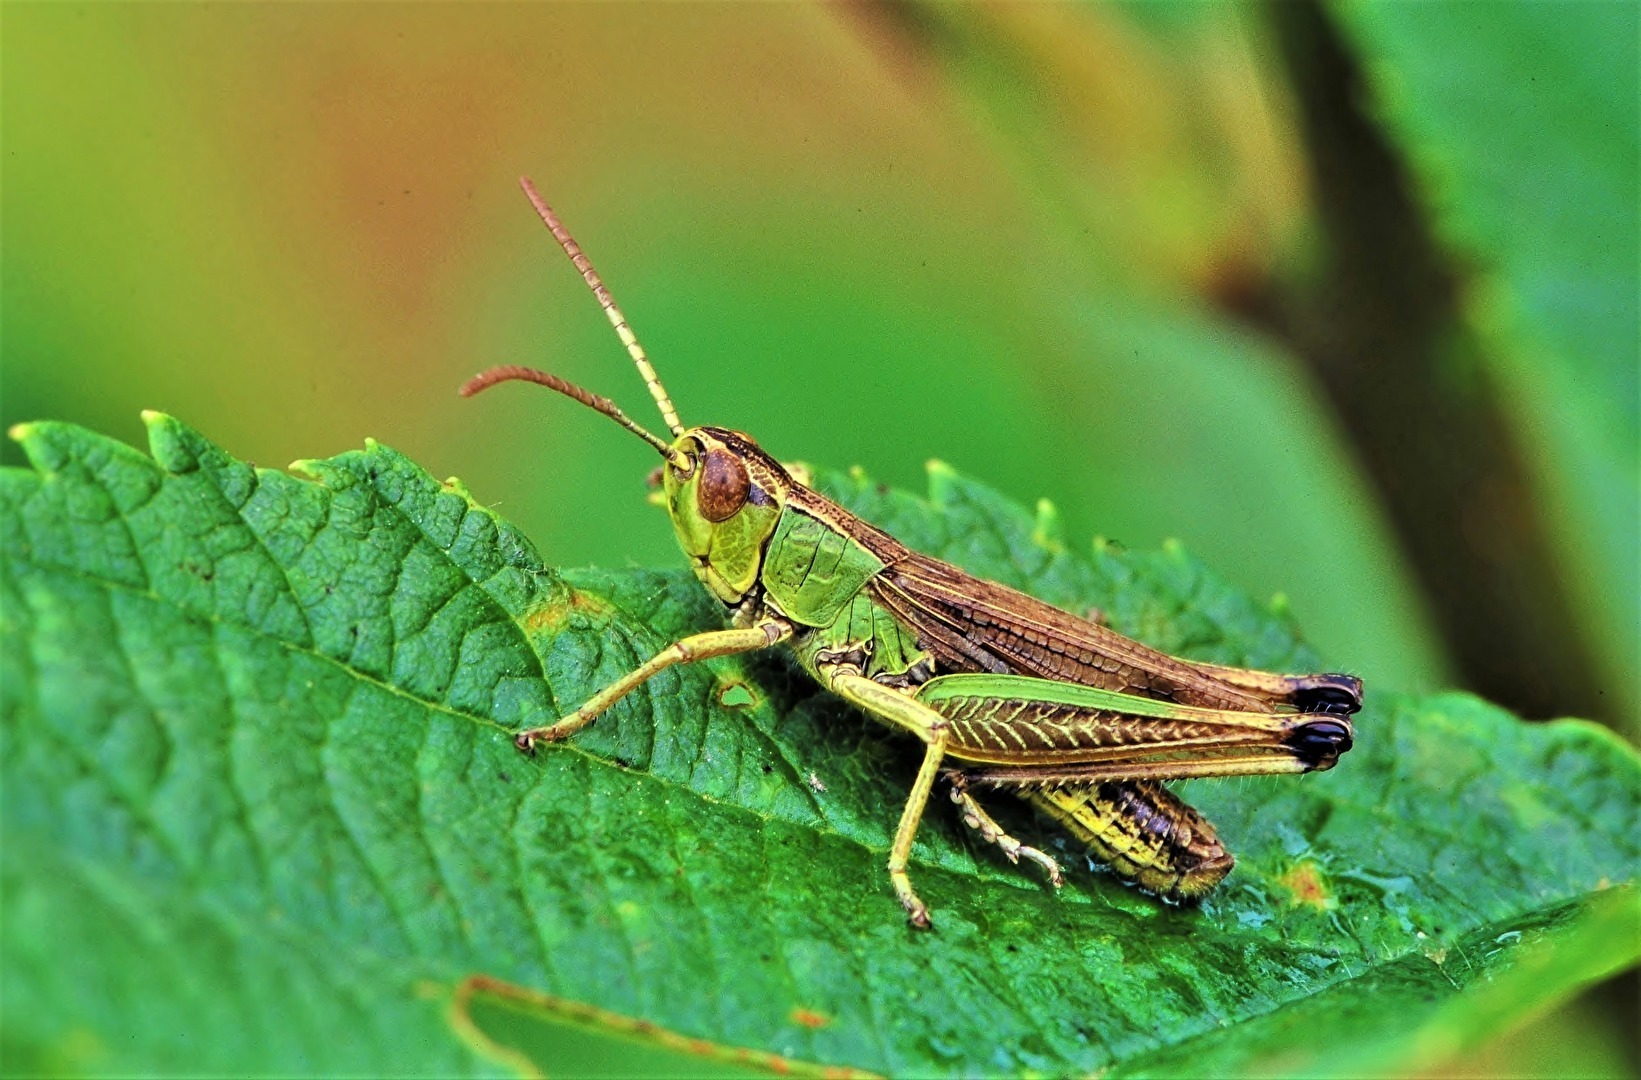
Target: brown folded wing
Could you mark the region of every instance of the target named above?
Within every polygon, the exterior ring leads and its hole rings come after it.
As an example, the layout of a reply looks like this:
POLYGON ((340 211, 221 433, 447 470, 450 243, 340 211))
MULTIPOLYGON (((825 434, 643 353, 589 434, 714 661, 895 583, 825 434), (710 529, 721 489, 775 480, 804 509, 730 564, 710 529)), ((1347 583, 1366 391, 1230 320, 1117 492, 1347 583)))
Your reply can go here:
POLYGON ((1199 668, 1005 586, 971 576, 943 562, 909 552, 886 567, 869 585, 876 600, 919 632, 921 645, 933 653, 942 672, 984 671, 1030 675, 1196 706, 1263 712, 1273 712, 1280 699, 1252 688, 1236 686, 1199 668))

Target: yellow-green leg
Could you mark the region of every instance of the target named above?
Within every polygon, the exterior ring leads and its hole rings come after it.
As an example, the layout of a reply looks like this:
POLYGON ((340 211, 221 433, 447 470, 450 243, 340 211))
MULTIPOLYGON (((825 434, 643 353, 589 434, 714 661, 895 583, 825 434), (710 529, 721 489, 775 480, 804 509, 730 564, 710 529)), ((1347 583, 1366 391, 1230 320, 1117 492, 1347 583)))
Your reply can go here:
POLYGON ((918 826, 946 751, 948 736, 945 719, 931 709, 895 689, 875 682, 849 670, 822 667, 822 674, 834 692, 883 720, 918 736, 926 745, 925 756, 895 832, 887 864, 892 887, 914 927, 927 928, 931 924, 928 909, 911 886, 907 866, 918 826))
POLYGON ((948 736, 943 730, 926 748, 925 757, 905 806, 894 837, 887 864, 891 884, 912 925, 921 929, 931 926, 928 909, 912 888, 906 869, 918 826, 944 755, 948 736))
POLYGON ((676 664, 753 651, 774 645, 790 634, 790 629, 785 623, 767 621, 748 628, 706 632, 683 639, 667 647, 641 666, 602 690, 571 714, 551 724, 521 732, 514 739, 518 748, 527 752, 532 751, 536 743, 562 740, 580 730, 628 693, 661 671, 676 664))
POLYGON ((1059 889, 1063 884, 1063 876, 1060 868, 1054 859, 1039 850, 1023 844, 1008 834, 1001 827, 968 792, 960 775, 952 778, 952 799, 959 807, 963 823, 978 833, 983 841, 997 845, 1011 862, 1018 863, 1022 857, 1040 866, 1046 871, 1053 886, 1059 889))

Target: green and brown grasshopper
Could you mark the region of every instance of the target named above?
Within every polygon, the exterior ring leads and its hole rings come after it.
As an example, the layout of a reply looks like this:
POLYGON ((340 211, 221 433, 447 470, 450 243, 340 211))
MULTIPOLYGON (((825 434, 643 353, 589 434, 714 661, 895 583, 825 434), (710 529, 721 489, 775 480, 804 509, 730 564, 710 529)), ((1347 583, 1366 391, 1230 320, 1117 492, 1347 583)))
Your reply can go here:
POLYGON ((1053 858, 1010 837, 974 798, 975 788, 1008 788, 1059 822, 1119 875, 1168 900, 1196 899, 1214 888, 1235 864, 1209 823, 1160 783, 1176 778, 1305 772, 1329 769, 1352 744, 1351 714, 1361 706, 1361 681, 1342 674, 1282 675, 1177 659, 1032 597, 913 551, 809 488, 743 433, 707 426, 685 428, 632 330, 578 245, 526 178, 521 183, 538 213, 593 291, 642 376, 673 438, 669 443, 627 418, 614 403, 548 373, 510 365, 489 369, 461 387, 465 397, 504 381, 524 380, 550 387, 613 419, 659 451, 665 507, 695 574, 728 611, 730 627, 680 639, 558 721, 516 735, 519 749, 568 738, 660 671, 672 665, 785 645, 820 686, 923 743, 923 760, 892 841, 887 864, 892 887, 915 927, 929 926, 929 911, 910 884, 907 865, 917 827, 943 765, 963 821, 1010 859, 1035 862, 1058 888, 1062 874, 1053 858))

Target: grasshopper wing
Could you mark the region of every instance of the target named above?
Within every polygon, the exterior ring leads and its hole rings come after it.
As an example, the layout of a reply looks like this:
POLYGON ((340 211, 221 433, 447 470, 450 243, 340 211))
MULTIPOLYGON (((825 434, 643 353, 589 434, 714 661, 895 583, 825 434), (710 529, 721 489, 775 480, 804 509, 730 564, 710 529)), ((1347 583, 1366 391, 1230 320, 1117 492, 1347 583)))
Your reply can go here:
POLYGON ((1199 707, 1270 713, 1287 706, 1303 712, 1354 712, 1360 704, 1360 681, 1343 675, 1278 675, 1178 659, 1011 588, 967 574, 946 563, 907 551, 875 578, 870 587, 878 601, 921 634, 923 646, 934 654, 941 670, 1024 674, 1199 707))

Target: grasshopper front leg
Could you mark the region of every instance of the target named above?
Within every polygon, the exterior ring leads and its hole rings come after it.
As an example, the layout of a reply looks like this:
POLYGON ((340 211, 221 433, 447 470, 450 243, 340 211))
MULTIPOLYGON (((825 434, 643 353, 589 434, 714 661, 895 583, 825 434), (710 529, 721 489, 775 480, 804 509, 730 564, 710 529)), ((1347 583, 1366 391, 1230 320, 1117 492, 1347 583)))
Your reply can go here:
POLYGON ((532 752, 536 743, 562 740, 582 729, 627 694, 661 671, 676 664, 753 651, 770 647, 790 635, 792 629, 786 623, 773 619, 760 622, 750 627, 701 633, 675 642, 633 671, 605 688, 571 714, 551 724, 521 732, 515 738, 515 746, 526 752, 532 752))
POLYGON ((852 668, 822 664, 818 668, 828 687, 838 695, 887 722, 919 737, 926 744, 925 754, 895 833, 887 864, 891 884, 913 927, 927 928, 931 925, 928 908, 912 888, 907 871, 910 853, 921 818, 946 751, 949 736, 944 718, 931 709, 895 690, 862 676, 852 668))

